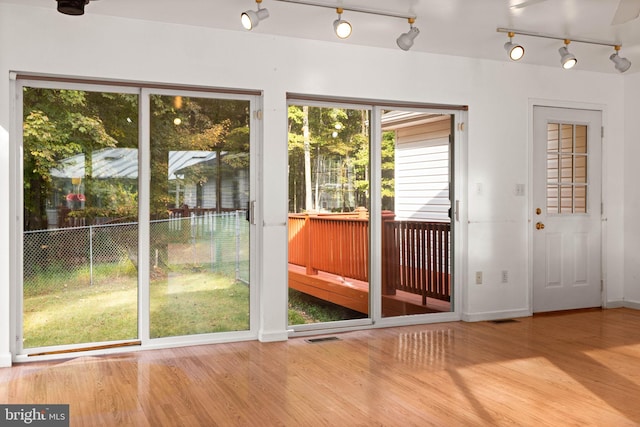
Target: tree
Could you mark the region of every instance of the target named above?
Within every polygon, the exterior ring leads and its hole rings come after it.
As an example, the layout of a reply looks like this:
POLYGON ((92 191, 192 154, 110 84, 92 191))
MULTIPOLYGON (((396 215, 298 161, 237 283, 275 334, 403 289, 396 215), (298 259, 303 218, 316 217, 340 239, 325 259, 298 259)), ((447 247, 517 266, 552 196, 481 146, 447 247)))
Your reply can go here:
MULTIPOLYGON (((313 209, 318 209, 321 193, 325 194, 330 191, 327 182, 331 185, 335 199, 342 202, 340 210, 348 210, 358 206, 369 206, 369 110, 314 107, 291 105, 289 109, 289 206, 290 212, 301 212, 305 207, 309 191, 315 194, 313 209), (323 185, 321 174, 330 174, 329 169, 334 171, 323 185), (309 165, 305 166, 305 156, 307 152, 310 158, 309 165), (316 182, 312 189, 308 189, 307 182, 316 182), (308 137, 305 138, 304 126, 308 126, 308 137)), ((389 173, 383 170, 383 187, 389 189, 389 173)), ((383 168, 391 168, 391 180, 393 175, 393 164, 383 160, 383 168)), ((390 148, 383 142, 385 153, 390 148)), ((393 141, 391 141, 391 155, 393 159, 393 141)), ((389 154, 383 153, 384 159, 389 154)))
POLYGON ((100 95, 83 91, 35 88, 24 88, 23 98, 24 108, 23 114, 24 176, 25 230, 46 228, 46 210, 48 199, 53 183, 50 171, 59 166, 60 161, 79 153, 88 153, 97 148, 114 147, 119 143, 105 128, 103 117, 108 117, 99 106, 108 102, 115 104, 109 108, 113 111, 131 109, 131 102, 135 100, 129 96, 115 96, 121 94, 112 94, 101 99, 100 95))
POLYGON ((245 101, 159 95, 151 95, 151 173, 154 184, 151 190, 152 217, 157 218, 166 218, 168 207, 177 204, 169 196, 169 156, 170 152, 191 151, 207 151, 216 153, 216 168, 204 163, 190 167, 187 183, 200 186, 204 185, 215 170, 216 188, 216 207, 220 210, 222 197, 221 190, 221 181, 225 172, 236 171, 249 168, 249 102, 245 101))

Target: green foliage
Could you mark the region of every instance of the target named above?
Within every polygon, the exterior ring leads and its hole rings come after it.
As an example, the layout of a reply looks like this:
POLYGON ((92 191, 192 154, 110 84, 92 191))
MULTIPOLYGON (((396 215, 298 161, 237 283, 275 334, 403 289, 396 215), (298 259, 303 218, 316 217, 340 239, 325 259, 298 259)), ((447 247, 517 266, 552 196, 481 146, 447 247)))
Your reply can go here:
MULTIPOLYGON (((26 213, 25 230, 45 228, 46 206, 52 203, 53 192, 66 193, 64 189, 52 179, 51 171, 60 166, 63 160, 82 153, 86 160, 82 181, 86 198, 87 218, 103 212, 115 212, 120 216, 134 215, 137 211, 137 183, 126 183, 115 179, 101 180, 93 179, 91 158, 94 151, 111 147, 138 148, 138 94, 35 88, 27 87, 23 94, 24 105, 23 130, 25 151, 24 160, 24 200, 26 213)), ((150 99, 151 107, 151 171, 154 184, 151 190, 151 211, 154 218, 166 217, 168 206, 175 202, 168 194, 168 156, 171 151, 214 151, 225 154, 222 158, 222 165, 230 171, 249 167, 249 101, 152 95, 150 99)), ((195 167, 188 179, 193 183, 205 183, 210 170, 195 167)))
MULTIPOLYGON (((24 202, 27 215, 25 219, 25 229, 32 229, 44 228, 45 209, 52 189, 52 179, 51 172, 54 168, 59 167, 62 160, 81 153, 90 153, 95 150, 110 147, 121 146, 112 133, 119 136, 128 143, 137 146, 137 129, 125 129, 130 123, 122 118, 122 112, 137 110, 137 97, 127 94, 114 94, 73 90, 33 88, 26 87, 23 92, 24 190, 24 202), (131 135, 127 141, 126 135, 131 135)), ((91 164, 87 163, 85 186, 91 190, 91 164)), ((87 205, 91 205, 92 201, 89 197, 87 205)))
POLYGON ((366 317, 366 315, 335 304, 330 303, 300 292, 293 289, 289 289, 289 314, 288 312, 289 325, 293 325, 336 321, 361 318, 366 317))
POLYGON ((112 217, 137 217, 138 211, 138 194, 137 185, 130 182, 123 182, 126 180, 111 180, 95 180, 92 186, 92 195, 101 201, 103 205, 99 208, 95 207, 85 209, 78 213, 87 212, 92 208, 98 213, 101 209, 109 215, 96 215, 91 217, 101 216, 112 217))
MULTIPOLYGON (((319 165, 324 161, 341 164, 345 172, 341 173, 341 180, 334 183, 344 188, 348 176, 355 191, 355 205, 369 207, 370 156, 369 151, 370 140, 369 129, 369 110, 308 107, 307 120, 309 124, 311 171, 305 171, 304 152, 304 136, 305 110, 302 106, 292 105, 288 107, 289 121, 288 147, 289 155, 289 196, 291 212, 302 212, 305 198, 305 174, 310 173, 314 183, 319 165), (353 169, 353 177, 345 171, 353 169)), ((383 208, 388 209, 393 206, 394 182, 394 166, 395 132, 384 132, 382 144, 382 184, 383 208)))
MULTIPOLYGON (((204 184, 212 176, 221 179, 223 173, 249 167, 249 101, 225 100, 210 98, 199 98, 151 95, 151 174, 154 184, 151 190, 151 210, 153 218, 162 218, 167 216, 167 207, 177 203, 169 197, 168 178, 168 158, 170 152, 197 150, 219 153, 217 157, 222 159, 220 164, 203 163, 189 168, 189 174, 184 177, 185 181, 179 183, 204 184), (219 155, 224 152, 224 156, 219 155)), ((216 200, 216 206, 220 206, 220 201, 216 200)))

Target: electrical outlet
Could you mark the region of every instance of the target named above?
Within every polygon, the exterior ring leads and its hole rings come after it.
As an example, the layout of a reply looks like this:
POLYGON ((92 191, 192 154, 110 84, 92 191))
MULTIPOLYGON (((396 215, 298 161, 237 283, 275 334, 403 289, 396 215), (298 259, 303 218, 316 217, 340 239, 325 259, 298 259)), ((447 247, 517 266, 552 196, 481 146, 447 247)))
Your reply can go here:
POLYGON ((501 275, 501 282, 504 283, 508 283, 508 271, 506 270, 502 270, 501 275))
POLYGON ((482 284, 483 279, 482 275, 483 277, 482 271, 477 271, 475 274, 475 283, 478 285, 482 284))

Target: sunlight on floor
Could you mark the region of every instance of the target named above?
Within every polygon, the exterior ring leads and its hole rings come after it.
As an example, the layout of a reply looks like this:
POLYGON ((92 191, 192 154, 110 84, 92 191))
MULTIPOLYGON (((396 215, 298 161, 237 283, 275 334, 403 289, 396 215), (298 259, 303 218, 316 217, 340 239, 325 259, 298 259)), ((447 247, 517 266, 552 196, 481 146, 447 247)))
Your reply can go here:
POLYGON ((488 415, 493 419, 502 407, 520 406, 527 409, 520 412, 519 418, 513 422, 542 425, 550 420, 550 414, 561 423, 569 419, 579 424, 579 420, 583 420, 585 424, 602 423, 599 425, 627 425, 629 421, 602 393, 602 382, 584 381, 572 375, 571 361, 562 356, 563 360, 556 361, 551 358, 539 357, 500 361, 475 365, 448 372, 467 402, 461 404, 473 406, 480 420, 486 420, 488 415), (572 409, 578 402, 591 402, 591 406, 586 404, 578 415, 572 409), (553 397, 559 392, 564 396, 572 395, 573 399, 558 400, 553 397), (609 413, 601 409, 608 406, 612 409, 609 413), (515 382, 513 378, 521 378, 515 382))

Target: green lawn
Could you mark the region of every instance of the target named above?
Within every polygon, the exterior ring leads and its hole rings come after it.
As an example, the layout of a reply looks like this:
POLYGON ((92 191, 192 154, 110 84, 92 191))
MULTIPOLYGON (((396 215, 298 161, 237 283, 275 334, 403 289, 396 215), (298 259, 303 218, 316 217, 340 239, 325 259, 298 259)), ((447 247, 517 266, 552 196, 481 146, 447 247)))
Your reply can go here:
POLYGON ((135 277, 115 278, 111 281, 91 286, 77 287, 73 281, 63 282, 57 291, 48 289, 47 293, 31 295, 25 292, 23 312, 24 335, 24 348, 92 342, 132 339, 137 338, 137 289, 135 277))
MULTIPOLYGON (((24 295, 24 348, 83 343, 133 339, 137 338, 138 289, 135 277, 127 276, 113 276, 111 281, 106 280, 92 286, 77 287, 73 282, 61 284, 57 292, 51 291, 34 295, 24 295)), ((152 338, 226 331, 248 330, 249 326, 249 287, 226 276, 204 272, 185 274, 173 274, 168 278, 154 281, 150 288, 151 310, 150 317, 152 338)))
POLYGON ((186 275, 180 274, 170 274, 168 278, 154 281, 151 285, 150 338, 220 332, 249 330, 249 287, 228 277, 220 275, 200 272, 186 275))
MULTIPOLYGON (((135 273, 104 267, 94 269, 94 286, 86 285, 86 272, 70 273, 53 281, 43 273, 25 282, 24 311, 24 348, 138 339, 138 289, 135 273)), ((249 286, 225 275, 201 270, 185 271, 171 273, 155 279, 150 285, 150 334, 151 338, 231 331, 249 330, 249 286)), ((315 323, 363 317, 362 314, 322 301, 290 289, 289 294, 289 325, 315 323)))
POLYGON ((289 288, 289 325, 295 325, 327 322, 352 319, 365 318, 366 315, 349 309, 314 297, 289 288))

